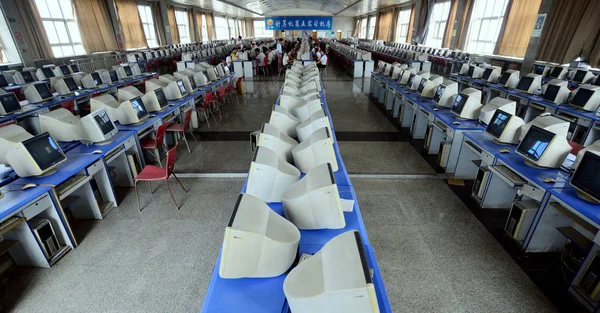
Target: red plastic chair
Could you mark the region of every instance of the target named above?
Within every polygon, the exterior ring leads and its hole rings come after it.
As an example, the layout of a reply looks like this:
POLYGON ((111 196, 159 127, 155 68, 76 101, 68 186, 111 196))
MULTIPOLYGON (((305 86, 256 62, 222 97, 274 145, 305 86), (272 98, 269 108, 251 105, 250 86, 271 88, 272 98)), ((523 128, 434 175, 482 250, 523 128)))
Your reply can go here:
MULTIPOLYGON (((215 96, 214 91, 210 91, 206 93, 205 98, 205 102, 206 102, 210 105, 211 111, 212 112, 214 106, 218 110, 220 117, 221 121, 222 120, 222 116, 221 111, 219 107, 220 105, 219 106, 220 101, 218 96, 219 95, 215 96)), ((214 117, 214 112, 213 115, 214 117)))
POLYGON ((233 79, 232 78, 231 83, 227 88, 227 93, 230 97, 232 93, 236 96, 237 103, 239 104, 239 98, 237 94, 237 86, 239 86, 243 80, 243 77, 239 77, 237 80, 233 79))
POLYGON ((146 150, 154 156, 158 160, 158 164, 162 166, 161 161, 160 148, 161 146, 167 149, 164 143, 164 137, 168 124, 166 123, 161 125, 157 129, 155 138, 145 139, 141 141, 141 145, 142 149, 146 150), (150 151, 155 151, 153 152, 150 151))
POLYGON ((266 76, 267 76, 268 70, 268 58, 265 56, 261 66, 260 64, 257 66, 258 70, 262 70, 263 74, 266 76))
POLYGON ((570 153, 574 155, 577 155, 583 148, 584 150, 584 146, 575 142, 572 141, 568 141, 568 142, 572 149, 570 153))
POLYGON ((177 210, 179 210, 179 207, 175 199, 167 180, 171 175, 175 178, 177 182, 182 188, 186 193, 188 192, 183 185, 174 172, 174 166, 176 159, 176 151, 177 145, 167 151, 167 163, 165 168, 159 167, 153 165, 149 165, 145 166, 135 179, 135 187, 138 206, 140 213, 142 210, 140 206, 139 195, 137 183, 140 181, 148 181, 151 197, 152 197, 153 192, 151 184, 152 181, 164 181, 167 188, 169 192, 177 210))
POLYGON ((192 110, 189 110, 185 112, 184 117, 184 122, 183 124, 177 123, 172 124, 167 127, 167 131, 170 132, 181 132, 189 153, 191 153, 191 151, 185 133, 188 132, 191 134, 195 141, 197 141, 195 137, 191 128, 190 127, 192 110))

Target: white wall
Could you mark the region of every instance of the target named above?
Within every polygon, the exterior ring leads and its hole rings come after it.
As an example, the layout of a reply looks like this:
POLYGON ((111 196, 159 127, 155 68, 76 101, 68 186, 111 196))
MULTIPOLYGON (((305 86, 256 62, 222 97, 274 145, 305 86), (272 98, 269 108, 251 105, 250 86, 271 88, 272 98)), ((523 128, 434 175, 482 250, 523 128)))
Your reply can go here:
POLYGON ((356 25, 356 18, 354 17, 334 16, 333 18, 333 22, 332 31, 336 33, 337 33, 338 29, 342 31, 342 38, 351 37, 354 31, 354 29, 356 25))

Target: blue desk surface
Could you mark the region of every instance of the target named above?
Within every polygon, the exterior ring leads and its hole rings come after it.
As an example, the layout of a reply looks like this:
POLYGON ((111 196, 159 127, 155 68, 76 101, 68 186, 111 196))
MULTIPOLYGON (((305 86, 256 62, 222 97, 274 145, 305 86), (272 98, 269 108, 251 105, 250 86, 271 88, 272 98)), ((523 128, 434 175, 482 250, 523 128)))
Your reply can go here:
POLYGON ((600 205, 598 204, 591 203, 579 197, 576 193, 576 189, 572 187, 567 187, 563 188, 550 189, 549 192, 558 199, 562 201, 566 204, 591 220, 597 225, 600 225, 600 205))
POLYGON ((500 150, 506 149, 510 151, 508 154, 514 154, 517 147, 517 145, 500 144, 494 141, 494 140, 491 136, 484 132, 469 132, 464 135, 466 140, 472 141, 474 143, 485 151, 496 156, 507 153, 500 153, 500 150))
POLYGON ((52 188, 45 186, 39 186, 25 190, 21 190, 23 183, 19 184, 17 183, 13 183, 3 187, 0 190, 4 195, 0 200, 0 220, 1 221, 6 217, 19 210, 25 205, 34 199, 48 192, 52 188))
POLYGON ((515 153, 511 153, 509 154, 498 154, 497 157, 516 172, 528 180, 545 189, 558 188, 563 188, 568 185, 570 179, 570 175, 558 169, 542 168, 536 168, 526 164, 523 157, 515 153), (553 178, 555 182, 547 183, 543 181, 548 178, 553 178))
POLYGON ((91 153, 96 150, 100 150, 104 153, 98 155, 105 156, 107 152, 108 152, 121 145, 127 140, 133 137, 136 133, 133 131, 119 131, 112 139, 110 143, 104 145, 90 144, 91 145, 85 144, 80 144, 70 150, 69 153, 73 155, 87 154, 91 153))
POLYGON ((458 119, 455 114, 448 111, 435 111, 434 114, 436 119, 439 120, 450 128, 456 131, 484 131, 486 127, 485 127, 476 120, 466 120, 458 119), (460 125, 452 124, 459 121, 460 125))
POLYGON ((67 160, 58 166, 58 170, 56 173, 42 177, 32 177, 20 178, 14 182, 8 185, 9 186, 13 184, 22 185, 29 183, 38 184, 47 184, 57 186, 93 163, 102 158, 102 154, 86 154, 76 153, 71 151, 67 153, 66 152, 67 160))

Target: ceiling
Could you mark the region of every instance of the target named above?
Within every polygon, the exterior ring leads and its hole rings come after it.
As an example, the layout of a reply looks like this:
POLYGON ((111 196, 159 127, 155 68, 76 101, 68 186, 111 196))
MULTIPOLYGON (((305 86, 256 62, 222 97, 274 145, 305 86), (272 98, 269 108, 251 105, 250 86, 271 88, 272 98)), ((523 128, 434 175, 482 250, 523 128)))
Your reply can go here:
POLYGON ((171 0, 174 2, 198 7, 212 11, 238 17, 254 17, 259 18, 264 16, 277 15, 277 11, 282 11, 289 15, 328 15, 351 16, 357 16, 376 11, 383 8, 412 2, 414 0, 306 0, 171 0), (306 10, 311 10, 308 14, 306 10), (289 14, 293 12, 297 14, 289 14))

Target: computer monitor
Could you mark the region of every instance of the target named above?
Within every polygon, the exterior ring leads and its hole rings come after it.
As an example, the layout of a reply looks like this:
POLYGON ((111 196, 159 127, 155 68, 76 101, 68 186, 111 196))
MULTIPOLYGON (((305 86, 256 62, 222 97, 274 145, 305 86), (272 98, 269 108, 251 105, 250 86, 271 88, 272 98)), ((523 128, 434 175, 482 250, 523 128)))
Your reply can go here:
POLYGON ((460 69, 459 74, 460 75, 468 75, 470 69, 470 65, 467 63, 463 63, 460 69))
POLYGON ((482 74, 482 79, 483 79, 490 83, 494 84, 498 83, 499 80, 501 76, 501 68, 496 66, 488 66, 485 70, 483 76, 482 74))
POLYGON ((9 150, 5 155, 5 159, 19 177, 43 176, 54 173, 57 166, 66 160, 66 157, 59 145, 49 133, 46 132, 14 144, 14 148, 9 150))
POLYGON ((9 85, 5 77, 3 76, 5 75, 0 74, 0 88, 3 88, 8 86, 9 85))
POLYGON ((153 90, 148 91, 144 96, 143 94, 142 100, 146 107, 149 112, 157 112, 161 111, 168 106, 168 101, 166 97, 162 88, 158 88, 153 90))
POLYGON ((559 66, 557 66, 553 68, 549 75, 550 78, 563 80, 567 78, 568 72, 567 68, 559 66))
POLYGON ((480 115, 481 107, 482 109, 481 100, 481 91, 473 88, 466 88, 456 96, 451 108, 451 112, 455 114, 458 118, 463 119, 478 119, 480 115))
POLYGON ((495 97, 486 105, 481 109, 479 120, 482 123, 488 125, 497 110, 502 110, 512 115, 516 115, 516 107, 517 105, 515 101, 499 97, 495 97))
POLYGON ((60 95, 67 95, 79 90, 79 88, 76 83, 72 77, 64 77, 60 79, 55 83, 54 88, 58 93, 60 95))
POLYGON ((470 67, 469 65, 468 76, 475 79, 481 78, 483 75, 484 69, 480 67, 472 65, 470 67))
POLYGON ((530 73, 525 76, 521 77, 518 84, 517 85, 516 89, 530 94, 536 94, 536 93, 541 86, 542 80, 542 76, 538 74, 536 74, 530 73))
POLYGON ((294 158, 294 163, 301 172, 305 173, 318 166, 325 163, 330 163, 334 172, 338 171, 338 165, 333 146, 333 139, 328 128, 324 127, 318 130, 317 130, 308 138, 300 143, 292 149, 292 154, 294 158))
POLYGON ((132 76, 133 74, 130 67, 127 65, 123 65, 121 66, 117 66, 116 71, 118 79, 119 80, 123 80, 128 78, 132 76))
POLYGON ((0 115, 5 116, 17 111, 21 110, 21 106, 18 99, 15 94, 11 92, 8 92, 4 94, 0 94, 0 115))
POLYGON ((114 84, 118 82, 119 80, 117 73, 115 70, 110 71, 104 70, 99 72, 102 80, 103 84, 114 84))
POLYGON ((56 76, 68 76, 72 74, 72 73, 68 65, 61 65, 57 67, 55 67, 55 72, 56 76))
POLYGON ((261 130, 251 133, 252 151, 255 151, 259 147, 264 147, 276 153, 281 158, 285 160, 289 163, 293 163, 293 156, 291 152, 292 148, 296 146, 298 142, 281 131, 271 124, 263 123, 261 130))
POLYGON ((102 95, 90 98, 90 107, 91 111, 95 111, 105 109, 109 116, 112 121, 119 121, 119 114, 118 112, 120 104, 112 95, 108 94, 102 94, 102 95))
POLYGON ((504 144, 515 144, 519 143, 519 138, 518 134, 519 128, 524 125, 524 121, 519 117, 512 114, 506 112, 500 109, 497 109, 494 114, 487 126, 486 131, 496 142, 504 144))
POLYGON ((549 83, 542 87, 543 95, 543 99, 546 101, 557 104, 563 104, 567 102, 571 92, 567 86, 567 81, 553 80, 549 82, 549 83), (553 82, 558 81, 558 84, 553 82))
POLYGON ((102 80, 97 72, 92 72, 94 73, 87 74, 82 78, 81 83, 82 87, 85 89, 92 89, 97 87, 97 86, 102 84, 102 80))
POLYGON ((545 77, 550 70, 550 67, 545 65, 538 64, 534 64, 533 67, 532 73, 535 74, 540 75, 543 77, 545 77))
POLYGON ((578 89, 574 91, 575 93, 573 97, 569 103, 573 105, 581 108, 587 111, 596 112, 600 104, 600 86, 588 85, 581 85, 578 89))
POLYGON ((225 72, 224 67, 226 66, 222 63, 220 63, 215 67, 217 71, 218 77, 225 77, 225 72))
POLYGON ((433 98, 437 89, 438 86, 443 83, 444 79, 442 76, 438 75, 431 75, 428 79, 424 78, 422 79, 418 89, 422 97, 433 98))
POLYGON ((441 84, 439 85, 434 94, 433 98, 433 102, 437 104, 437 106, 451 108, 458 91, 458 84, 455 82, 450 80, 446 80, 441 84))
POLYGON ((164 80, 155 79, 145 80, 146 92, 148 92, 160 88, 162 88, 165 95, 168 100, 177 100, 182 98, 187 95, 187 91, 185 89, 181 80, 172 81, 168 82, 164 80))
POLYGON ((63 108, 59 108, 45 113, 39 114, 39 123, 41 132, 49 132, 57 141, 68 142, 80 140, 82 133, 79 128, 80 119, 76 117, 68 110, 63 108))
POLYGON ((498 81, 498 84, 505 86, 506 88, 510 88, 512 89, 516 88, 519 81, 519 76, 520 72, 515 70, 506 70, 502 75, 498 81))
POLYGON ((140 90, 133 86, 126 86, 117 89, 117 98, 119 102, 123 102, 130 99, 138 97, 143 97, 144 95, 140 90))
POLYGON ((570 184, 576 188, 579 197, 589 202, 596 204, 600 203, 600 155, 594 152, 587 151, 583 156, 579 165, 571 178, 570 184))
POLYGON ((361 236, 358 231, 352 230, 338 235, 325 244, 318 252, 292 269, 285 279, 283 285, 283 291, 291 311, 295 313, 335 312, 353 313, 379 312, 379 306, 376 291, 370 273, 370 269, 361 236))
POLYGON ((118 130, 105 109, 100 109, 89 114, 81 118, 79 124, 83 134, 80 140, 84 143, 105 144, 112 142, 112 137, 118 133, 118 130))
POLYGON ((578 69, 574 72, 572 81, 578 84, 585 84, 589 83, 593 79, 594 75, 592 72, 586 69, 578 69))
POLYGON ((517 154, 522 155, 525 159, 525 163, 534 167, 559 168, 572 149, 566 138, 536 126, 531 126, 524 138, 516 149, 517 154))
POLYGON ((256 148, 250 167, 246 189, 246 193, 254 196, 266 202, 281 202, 282 195, 289 186, 299 180, 301 174, 299 170, 275 152, 263 146, 256 148))
POLYGON ((70 70, 72 73, 76 73, 80 72, 78 65, 74 63, 73 62, 70 66, 69 64, 70 70))
POLYGON ((34 82, 36 79, 32 73, 32 72, 23 70, 25 71, 19 72, 17 72, 14 77, 15 81, 16 84, 20 84, 22 85, 34 82))
POLYGON ((119 123, 123 125, 132 124, 136 124, 142 122, 149 114, 140 96, 123 102, 119 105, 118 113, 119 117, 118 118, 119 123))
POLYGON ((239 196, 225 231, 223 242, 223 249, 219 265, 219 276, 226 279, 247 278, 258 278, 277 277, 288 271, 296 259, 300 238, 300 232, 292 223, 274 211, 261 199, 246 193, 239 196))
POLYGON ((416 75, 416 68, 410 67, 408 67, 408 68, 404 70, 402 74, 402 78, 400 80, 400 84, 402 85, 406 85, 411 86, 412 84, 412 80, 410 85, 408 82, 412 73, 416 75))
POLYGON ((197 88, 197 86, 195 80, 193 76, 186 72, 175 72, 173 75, 176 79, 180 79, 182 82, 188 94, 190 94, 194 92, 197 88))
POLYGON ((40 81, 52 78, 56 76, 53 71, 52 68, 46 67, 41 68, 37 69, 36 74, 37 77, 40 81))
POLYGON ((53 96, 46 82, 40 82, 25 86, 24 91, 26 99, 30 103, 38 103, 49 100, 53 98, 53 96))
POLYGON ((574 170, 576 170, 581 162, 582 159, 586 152, 590 151, 596 154, 600 154, 600 140, 598 140, 593 143, 580 150, 577 154, 576 158, 571 167, 574 170))
POLYGON ((532 126, 536 126, 544 129, 553 133, 557 134, 566 138, 568 134, 570 126, 569 121, 564 120, 560 118, 553 116, 548 113, 544 113, 536 117, 531 121, 522 126, 519 131, 519 140, 522 141, 528 131, 532 126))

